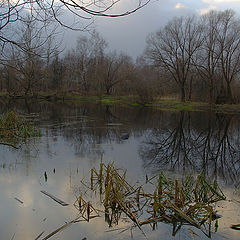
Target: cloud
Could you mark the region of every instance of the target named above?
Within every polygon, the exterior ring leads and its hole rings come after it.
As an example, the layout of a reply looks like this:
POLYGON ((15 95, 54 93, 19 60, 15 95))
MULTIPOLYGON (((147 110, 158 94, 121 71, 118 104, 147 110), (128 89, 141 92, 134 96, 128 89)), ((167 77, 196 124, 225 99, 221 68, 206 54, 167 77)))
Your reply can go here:
POLYGON ((186 6, 181 3, 179 3, 175 5, 175 8, 178 9, 186 8, 186 6))
POLYGON ((230 8, 234 9, 237 12, 240 7, 240 0, 202 0, 202 3, 206 6, 201 6, 203 7, 198 10, 198 13, 202 15, 202 14, 206 14, 208 12, 212 10, 224 10, 230 8), (230 4, 231 2, 231 6, 230 4))
POLYGON ((203 15, 209 12, 209 11, 218 9, 219 8, 215 5, 210 5, 206 8, 205 8, 198 10, 198 13, 201 15, 203 15))

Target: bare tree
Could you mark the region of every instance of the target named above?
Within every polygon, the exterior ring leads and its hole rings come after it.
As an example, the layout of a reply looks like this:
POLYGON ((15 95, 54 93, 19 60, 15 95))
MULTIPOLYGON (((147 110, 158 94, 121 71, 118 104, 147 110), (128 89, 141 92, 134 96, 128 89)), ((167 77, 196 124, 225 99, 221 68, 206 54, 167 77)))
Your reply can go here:
POLYGON ((125 58, 126 59, 124 55, 117 56, 116 51, 105 56, 103 61, 102 64, 101 69, 99 73, 101 77, 100 82, 101 80, 101 87, 105 90, 105 94, 109 95, 112 93, 114 86, 115 86, 124 80, 120 74, 121 69, 124 63, 125 58))
POLYGON ((185 102, 186 98, 186 84, 189 77, 190 69, 194 55, 200 47, 203 40, 201 32, 201 25, 199 25, 194 17, 179 17, 181 18, 176 18, 171 21, 162 29, 156 33, 149 36, 147 41, 147 45, 146 54, 149 59, 153 61, 154 65, 158 67, 161 67, 170 72, 173 78, 178 85, 180 89, 181 93, 181 101, 185 102))
POLYGON ((93 83, 97 81, 98 76, 98 65, 100 65, 103 58, 105 54, 105 50, 107 46, 107 42, 102 38, 98 32, 93 31, 90 38, 83 36, 78 36, 76 47, 69 52, 65 58, 66 69, 68 74, 68 78, 80 89, 84 91, 89 91, 93 83))
POLYGON ((203 31, 204 39, 201 49, 199 49, 195 59, 194 60, 194 65, 196 66, 197 70, 201 77, 201 78, 207 85, 209 93, 208 92, 209 100, 211 103, 215 102, 216 89, 217 85, 217 80, 219 68, 219 64, 220 54, 218 45, 217 40, 217 34, 221 19, 218 11, 212 11, 202 16, 201 23, 203 27, 203 31))
POLYGON ((162 84, 163 83, 161 77, 162 76, 164 75, 163 72, 160 73, 159 69, 147 63, 146 59, 142 56, 136 59, 135 70, 134 68, 135 78, 132 84, 132 93, 137 95, 136 101, 138 104, 143 105, 149 104, 153 102, 154 98, 158 95, 158 96, 162 95, 163 91, 162 84))
POLYGON ((195 65, 198 71, 202 78, 207 84, 209 92, 209 98, 210 102, 214 102, 216 97, 217 89, 223 91, 223 89, 226 85, 227 93, 227 102, 233 102, 233 96, 231 86, 239 71, 240 61, 240 49, 239 51, 240 43, 240 21, 235 17, 235 13, 231 10, 227 10, 225 11, 212 11, 202 17, 201 22, 204 32, 204 39, 203 44, 201 48, 198 52, 196 59, 194 59, 195 65))
POLYGON ((227 91, 228 102, 233 103, 233 96, 231 86, 232 83, 237 76, 240 70, 240 20, 235 17, 235 13, 231 10, 227 10, 220 13, 221 23, 220 27, 217 33, 217 43, 219 47, 220 59, 221 71, 223 79, 226 83, 227 91))
POLYGON ((81 85, 85 91, 88 91, 89 89, 88 73, 89 69, 89 65, 91 64, 92 56, 92 47, 90 43, 88 38, 84 36, 80 36, 79 38, 78 36, 76 48, 74 51, 74 52, 76 59, 76 63, 77 65, 75 70, 76 72, 77 81, 80 87, 81 85))
POLYGON ((41 84, 41 80, 43 79, 44 69, 45 60, 49 58, 52 51, 56 50, 55 48, 49 49, 49 46, 46 48, 48 41, 54 34, 53 30, 48 31, 48 26, 46 22, 41 23, 32 18, 32 14, 26 16, 19 29, 14 29, 18 40, 21 44, 22 47, 20 49, 17 45, 10 46, 2 51, 2 64, 7 66, 13 69, 16 73, 15 83, 18 87, 18 91, 23 92, 25 96, 32 94, 34 89, 41 84))
POLYGON ((8 94, 11 95, 15 96, 16 95, 18 90, 19 90, 17 84, 16 85, 17 79, 17 73, 18 73, 15 68, 11 67, 15 65, 15 61, 14 57, 13 57, 8 60, 8 63, 10 64, 4 65, 3 66, 1 70, 2 70, 3 83, 4 81, 5 88, 8 94))
POLYGON ((55 89, 54 90, 61 88, 63 86, 63 82, 65 70, 65 65, 64 67, 63 60, 59 57, 59 53, 57 52, 56 52, 54 57, 49 67, 48 72, 49 70, 50 80, 49 78, 50 82, 48 84, 50 85, 51 89, 55 89))
POLYGON ((107 46, 107 42, 95 31, 94 31, 89 39, 85 37, 81 37, 77 39, 76 53, 78 58, 78 62, 79 66, 78 69, 81 80, 81 84, 83 88, 85 91, 89 91, 90 85, 90 77, 86 76, 88 75, 96 75, 96 70, 100 60, 104 56, 104 52, 107 46))

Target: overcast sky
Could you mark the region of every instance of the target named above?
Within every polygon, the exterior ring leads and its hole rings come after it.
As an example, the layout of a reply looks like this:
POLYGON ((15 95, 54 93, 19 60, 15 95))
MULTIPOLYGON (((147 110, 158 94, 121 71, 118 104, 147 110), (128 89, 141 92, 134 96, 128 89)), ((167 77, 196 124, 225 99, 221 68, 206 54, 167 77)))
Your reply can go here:
MULTIPOLYGON (((117 18, 104 18, 100 17, 95 20, 95 28, 106 40, 109 44, 109 49, 125 53, 135 58, 140 55, 144 51, 146 37, 149 33, 157 31, 162 26, 167 23, 168 20, 175 16, 180 16, 190 14, 203 14, 211 10, 223 10, 231 8, 238 14, 240 14, 240 0, 177 0, 153 0, 149 4, 134 14, 128 16, 117 18)), ((77 37, 82 33, 76 32, 67 33, 68 47, 74 45, 77 37)), ((135 0, 123 0, 130 2, 135 0)))

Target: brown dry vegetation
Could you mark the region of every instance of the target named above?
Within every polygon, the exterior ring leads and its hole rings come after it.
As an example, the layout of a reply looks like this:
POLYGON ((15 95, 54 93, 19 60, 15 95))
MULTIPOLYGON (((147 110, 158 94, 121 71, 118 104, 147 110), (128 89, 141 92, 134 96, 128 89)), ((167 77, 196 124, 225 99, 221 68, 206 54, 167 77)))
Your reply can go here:
POLYGON ((164 222, 173 225, 173 236, 184 224, 189 224, 199 229, 209 237, 211 237, 212 225, 217 218, 214 209, 214 203, 226 199, 216 181, 212 182, 208 181, 202 173, 197 176, 189 175, 182 179, 172 179, 167 177, 161 173, 148 179, 146 175, 146 183, 141 185, 131 184, 126 180, 126 171, 115 167, 113 163, 105 165, 101 160, 99 170, 91 169, 90 182, 82 182, 88 191, 96 193, 99 202, 95 206, 92 201, 87 200, 87 192, 81 192, 74 205, 79 212, 79 217, 77 221, 81 219, 89 221, 93 218, 104 216, 109 227, 118 225, 122 218, 127 216, 132 222, 132 227, 137 227, 145 234, 142 229, 142 225, 150 224, 154 230, 158 222, 164 222))

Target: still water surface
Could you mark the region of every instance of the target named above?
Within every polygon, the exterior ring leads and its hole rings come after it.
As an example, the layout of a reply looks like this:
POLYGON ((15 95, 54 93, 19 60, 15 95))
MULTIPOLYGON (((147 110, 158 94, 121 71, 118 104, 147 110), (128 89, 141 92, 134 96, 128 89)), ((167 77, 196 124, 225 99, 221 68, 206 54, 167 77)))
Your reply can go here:
MULTIPOLYGON (((230 224, 240 224, 240 116, 219 114, 207 112, 171 112, 148 109, 114 106, 82 104, 26 103, 1 104, 2 111, 15 108, 19 113, 27 117, 42 131, 43 137, 32 139, 18 150, 13 149, 6 146, 0 146, 0 239, 9 240, 14 239, 35 240, 40 233, 44 231, 43 237, 77 216, 78 212, 73 205, 80 191, 81 180, 89 177, 90 168, 98 167, 102 154, 105 163, 114 161, 116 165, 127 170, 128 179, 133 182, 138 181, 144 181, 146 174, 150 176, 162 171, 170 175, 179 176, 192 172, 197 173, 203 171, 212 179, 218 179, 227 197, 227 201, 223 201, 216 204, 218 213, 223 216, 219 221, 219 228, 217 233, 213 233, 212 239, 240 239, 240 232, 229 228, 230 224), (40 192, 42 190, 46 191, 69 203, 69 206, 63 207, 40 192), (124 140, 120 137, 125 133, 129 134, 129 138, 124 140), (18 202, 15 198, 20 199, 23 203, 18 202), (45 171, 47 175, 47 180, 44 176, 45 171)), ((55 235, 50 239, 62 239, 80 240, 85 238, 90 239, 147 239, 137 228, 123 232, 117 231, 110 231, 103 218, 94 218, 89 223, 85 222, 75 223, 55 235)), ((171 226, 160 222, 156 230, 152 231, 150 226, 143 226, 148 239, 193 239, 188 226, 183 227, 173 238, 171 226)), ((130 226, 131 222, 123 221, 113 229, 130 226)), ((199 231, 192 228, 197 234, 195 239, 208 239, 199 231)))

